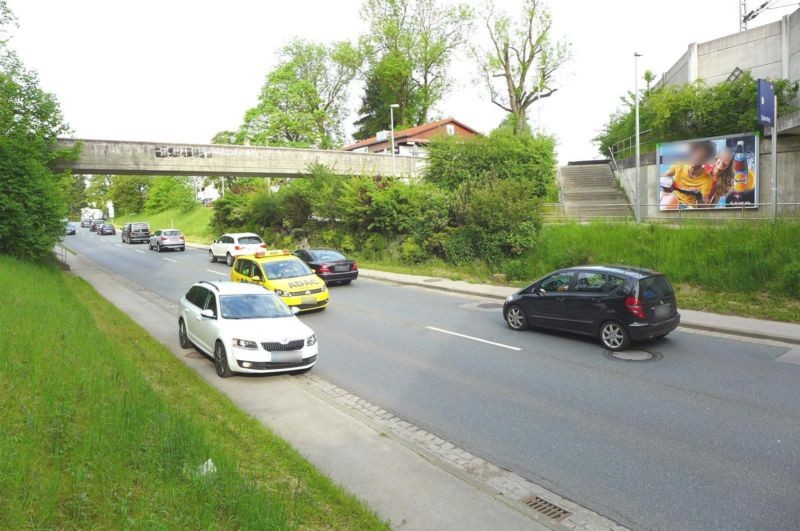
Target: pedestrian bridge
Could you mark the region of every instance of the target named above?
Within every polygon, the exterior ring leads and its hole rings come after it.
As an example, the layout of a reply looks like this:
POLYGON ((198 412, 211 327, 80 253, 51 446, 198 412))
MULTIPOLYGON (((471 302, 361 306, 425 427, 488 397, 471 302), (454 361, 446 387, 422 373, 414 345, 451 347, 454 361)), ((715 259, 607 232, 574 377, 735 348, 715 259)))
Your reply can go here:
POLYGON ((58 148, 72 148, 77 142, 83 145, 79 159, 72 161, 61 161, 56 164, 57 169, 71 170, 78 174, 207 176, 256 177, 299 177, 308 176, 315 165, 323 165, 334 173, 343 175, 374 176, 378 175, 411 178, 418 176, 427 161, 422 157, 395 156, 394 164, 391 156, 385 154, 359 153, 329 150, 206 144, 186 144, 130 141, 76 139, 58 139, 58 148))

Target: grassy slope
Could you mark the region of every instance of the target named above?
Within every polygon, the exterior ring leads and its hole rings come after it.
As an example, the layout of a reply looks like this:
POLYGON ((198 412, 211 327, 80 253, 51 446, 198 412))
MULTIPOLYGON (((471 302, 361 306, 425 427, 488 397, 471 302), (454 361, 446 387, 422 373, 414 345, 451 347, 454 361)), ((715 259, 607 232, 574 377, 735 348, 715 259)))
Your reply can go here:
POLYGON ((5 331, 0 354, 0 529, 43 528, 105 528, 144 527, 196 529, 373 528, 386 527, 369 510, 323 476, 291 447, 241 411, 83 281, 47 266, 25 264, 0 256, 0 330, 5 331), (203 477, 193 471, 210 457, 217 466, 217 474, 203 477))
POLYGON ((152 230, 175 227, 181 230, 189 241, 200 243, 210 243, 217 235, 212 233, 209 227, 213 209, 204 207, 197 207, 186 213, 176 209, 156 214, 139 214, 119 217, 114 219, 114 224, 120 226, 126 223, 138 221, 144 221, 149 222, 152 230))

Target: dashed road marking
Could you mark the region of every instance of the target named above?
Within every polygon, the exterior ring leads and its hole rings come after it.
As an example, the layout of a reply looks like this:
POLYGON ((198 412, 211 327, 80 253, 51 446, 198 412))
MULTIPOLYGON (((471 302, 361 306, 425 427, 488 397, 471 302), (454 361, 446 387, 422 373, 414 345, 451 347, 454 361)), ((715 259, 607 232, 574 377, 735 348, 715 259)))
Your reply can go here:
POLYGON ((175 263, 179 262, 176 260, 164 257, 163 259, 170 262, 175 263))
POLYGON ((141 250, 136 249, 135 251, 142 254, 145 254, 145 252, 141 250))
POLYGON ((206 271, 222 276, 227 276, 226 274, 218 271, 207 269, 206 271))
POLYGON ((521 348, 507 345, 471 336, 438 328, 429 326, 425 327, 430 330, 459 337, 494 346, 511 350, 517 351, 521 351, 521 348))

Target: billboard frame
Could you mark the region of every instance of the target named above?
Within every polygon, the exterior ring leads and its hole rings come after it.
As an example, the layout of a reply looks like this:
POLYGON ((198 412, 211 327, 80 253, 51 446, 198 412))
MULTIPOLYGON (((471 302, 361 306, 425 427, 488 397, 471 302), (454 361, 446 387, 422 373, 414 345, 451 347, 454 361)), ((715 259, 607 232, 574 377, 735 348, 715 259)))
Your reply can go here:
MULTIPOLYGON (((761 180, 760 162, 761 134, 757 131, 750 132, 734 133, 730 134, 679 140, 674 140, 656 143, 656 165, 658 178, 661 176, 661 150, 663 145, 682 142, 716 141, 734 137, 753 136, 755 145, 754 154, 754 161, 756 168, 756 181, 754 189, 754 205, 739 205, 722 208, 693 208, 677 209, 673 211, 684 213, 690 211, 712 211, 716 210, 720 211, 742 209, 752 210, 761 208, 760 194, 761 180)), ((659 209, 660 212, 671 212, 674 210, 663 210, 659 209)))

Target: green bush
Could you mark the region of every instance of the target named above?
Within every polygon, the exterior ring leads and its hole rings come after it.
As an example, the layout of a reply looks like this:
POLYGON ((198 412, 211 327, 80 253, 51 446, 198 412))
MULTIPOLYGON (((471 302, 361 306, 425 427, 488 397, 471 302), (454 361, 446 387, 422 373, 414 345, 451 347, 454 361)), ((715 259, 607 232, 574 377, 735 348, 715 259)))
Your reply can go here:
POLYGON ((459 227, 450 234, 444 244, 444 254, 447 261, 453 264, 461 264, 466 263, 475 259, 477 252, 477 246, 480 236, 478 232, 471 227, 459 227))
POLYGON ((182 211, 187 211, 197 206, 194 188, 186 182, 184 178, 177 177, 161 176, 152 180, 147 191, 147 196, 144 202, 144 207, 145 211, 153 213, 159 213, 171 209, 179 209, 182 211))

